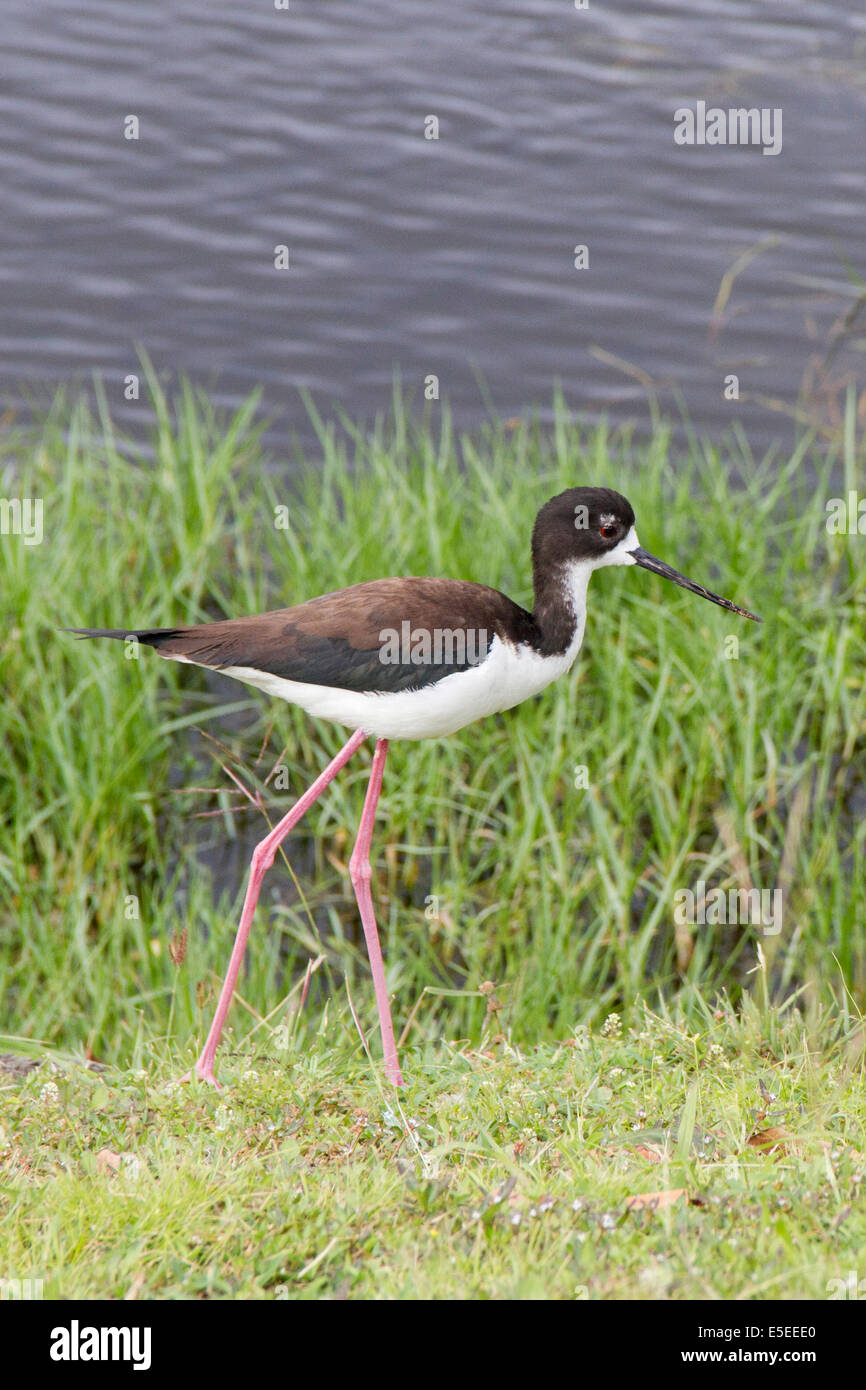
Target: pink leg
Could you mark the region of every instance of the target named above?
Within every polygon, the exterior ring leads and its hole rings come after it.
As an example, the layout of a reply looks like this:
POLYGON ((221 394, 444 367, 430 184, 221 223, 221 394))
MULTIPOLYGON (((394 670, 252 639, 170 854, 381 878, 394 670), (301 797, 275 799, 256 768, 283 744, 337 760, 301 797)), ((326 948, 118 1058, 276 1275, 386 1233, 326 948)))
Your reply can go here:
POLYGON ((255 849, 252 858, 250 876, 240 921, 228 969, 219 998, 216 1013, 201 1054, 194 1068, 197 1077, 218 1087, 213 1068, 215 1053, 230 1006, 246 947, 254 913, 265 873, 272 864, 279 846, 300 819, 366 739, 364 730, 357 730, 332 761, 277 825, 255 849))
POLYGON ((381 739, 377 742, 357 840, 350 860, 349 869, 361 915, 373 978, 384 1051, 385 1071, 388 1080, 398 1086, 403 1084, 397 1053, 384 970, 384 965, 375 918, 370 884, 372 873, 369 857, 376 809, 381 789, 388 744, 387 740, 381 739))

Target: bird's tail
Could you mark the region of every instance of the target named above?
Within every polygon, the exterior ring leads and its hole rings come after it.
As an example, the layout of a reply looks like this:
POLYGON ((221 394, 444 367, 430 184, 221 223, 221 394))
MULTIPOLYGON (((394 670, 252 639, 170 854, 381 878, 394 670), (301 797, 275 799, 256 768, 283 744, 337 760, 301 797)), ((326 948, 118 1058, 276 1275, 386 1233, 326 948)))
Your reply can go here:
POLYGON ((134 639, 141 643, 158 649, 170 640, 179 636, 182 630, 177 628, 157 629, 133 629, 129 628, 115 629, 80 629, 64 628, 60 631, 68 632, 81 638, 107 638, 125 641, 134 639))

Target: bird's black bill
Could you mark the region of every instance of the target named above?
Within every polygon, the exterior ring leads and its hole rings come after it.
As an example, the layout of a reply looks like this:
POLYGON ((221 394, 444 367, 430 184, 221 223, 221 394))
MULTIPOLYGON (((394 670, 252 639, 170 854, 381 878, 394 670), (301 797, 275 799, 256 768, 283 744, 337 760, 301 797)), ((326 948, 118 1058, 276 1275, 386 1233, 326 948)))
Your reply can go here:
POLYGON ((707 599, 729 611, 757 622, 762 621, 758 616, 690 580, 667 564, 657 559, 641 548, 629 552, 636 563, 652 572, 668 579, 680 586, 707 599))

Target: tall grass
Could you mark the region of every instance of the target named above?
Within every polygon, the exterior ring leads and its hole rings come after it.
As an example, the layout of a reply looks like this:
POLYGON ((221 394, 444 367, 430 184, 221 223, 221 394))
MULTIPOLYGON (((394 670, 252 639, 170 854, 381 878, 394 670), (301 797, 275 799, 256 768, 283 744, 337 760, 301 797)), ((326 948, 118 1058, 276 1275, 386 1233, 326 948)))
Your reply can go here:
MULTIPOLYGON (((169 1032, 185 1043, 208 1021, 215 975, 224 969, 243 888, 243 857, 346 736, 233 683, 142 655, 129 661, 121 644, 78 643, 63 626, 157 626, 264 610, 384 574, 452 574, 493 584, 530 607, 529 533, 537 506, 566 485, 611 484, 635 506, 642 545, 686 573, 762 614, 763 627, 745 623, 640 571, 605 571, 592 581, 587 639, 575 670, 535 700, 444 741, 392 747, 375 837, 374 886, 396 1016, 411 1045, 435 1036, 476 1035, 488 1013, 481 982, 495 980, 499 1029, 523 1045, 660 994, 688 1007, 698 992, 761 990, 815 1011, 832 998, 843 1022, 864 1005, 864 744, 866 740, 866 537, 827 534, 825 500, 866 484, 852 410, 837 448, 818 457, 805 438, 789 459, 752 460, 744 446, 723 455, 702 440, 678 455, 661 423, 647 446, 635 447, 626 432, 577 424, 559 403, 554 430, 494 424, 456 439, 446 412, 414 422, 398 396, 392 415, 364 429, 310 412, 319 443, 303 460, 265 459, 255 397, 228 418, 185 384, 172 401, 149 374, 153 430, 146 448, 117 438, 105 400, 59 400, 37 429, 6 427, 1 495, 44 498, 45 539, 38 547, 0 536, 2 783, 0 787, 0 975, 4 1031, 128 1063, 169 1032), (750 926, 676 926, 673 894, 696 883, 784 889, 784 930, 773 938, 750 926), (168 944, 187 928, 186 957, 176 965, 168 944)), ((268 879, 233 1017, 237 1037, 252 1029, 255 1046, 280 1036, 300 1048, 311 1027, 351 1028, 343 975, 366 1027, 376 1016, 346 870, 370 758, 357 758, 313 811, 268 879), (320 958, 302 1017, 294 1014, 308 960, 320 958)))

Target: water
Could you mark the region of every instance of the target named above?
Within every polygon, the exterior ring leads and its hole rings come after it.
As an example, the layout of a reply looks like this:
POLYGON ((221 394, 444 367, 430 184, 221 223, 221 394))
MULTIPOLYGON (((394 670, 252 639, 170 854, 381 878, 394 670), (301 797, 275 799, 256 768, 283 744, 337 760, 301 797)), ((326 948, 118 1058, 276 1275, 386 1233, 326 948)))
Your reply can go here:
POLYGON ((602 3, 580 13, 566 0, 514 4, 456 0, 292 0, 290 9, 193 0, 60 0, 49 8, 0 4, 5 50, 0 108, 2 211, 0 354, 5 399, 45 399, 57 383, 102 372, 120 417, 134 423, 145 407, 123 402, 122 384, 143 344, 160 370, 187 373, 230 405, 260 383, 279 439, 304 423, 299 386, 363 419, 388 406, 395 369, 420 400, 426 376, 436 374, 462 425, 472 425, 492 406, 507 417, 550 404, 555 379, 576 409, 646 421, 647 389, 618 360, 650 378, 664 408, 681 400, 696 426, 718 436, 737 417, 756 452, 786 432, 803 380, 808 411, 820 424, 833 424, 847 381, 862 383, 863 347, 857 323, 833 330, 857 299, 845 267, 865 267, 866 18, 834 0, 602 3), (697 103, 783 109, 783 149, 775 158, 753 148, 677 147, 673 111, 697 103), (743 251, 764 246, 736 279, 722 319, 714 328, 711 314, 723 277, 743 251), (725 402, 722 382, 730 372, 739 376, 741 400, 725 402), (139 141, 124 140, 124 117, 139 117, 139 141), (273 269, 277 244, 289 246, 289 270, 273 269), (589 269, 572 266, 577 244, 589 246, 589 269), (439 141, 423 138, 428 114, 439 118, 439 141))

